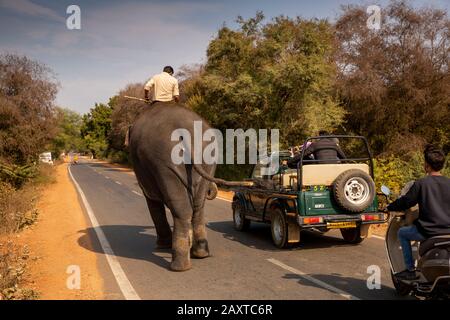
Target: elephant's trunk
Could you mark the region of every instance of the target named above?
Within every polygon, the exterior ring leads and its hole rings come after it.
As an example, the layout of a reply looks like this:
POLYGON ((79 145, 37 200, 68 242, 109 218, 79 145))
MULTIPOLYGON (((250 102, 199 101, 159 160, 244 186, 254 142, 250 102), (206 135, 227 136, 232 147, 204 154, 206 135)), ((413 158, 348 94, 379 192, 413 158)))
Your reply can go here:
POLYGON ((216 178, 212 176, 204 170, 202 166, 197 164, 193 164, 194 169, 200 174, 200 176, 209 181, 212 182, 216 183, 218 185, 229 187, 248 187, 253 186, 254 183, 250 181, 228 181, 218 178, 216 178))

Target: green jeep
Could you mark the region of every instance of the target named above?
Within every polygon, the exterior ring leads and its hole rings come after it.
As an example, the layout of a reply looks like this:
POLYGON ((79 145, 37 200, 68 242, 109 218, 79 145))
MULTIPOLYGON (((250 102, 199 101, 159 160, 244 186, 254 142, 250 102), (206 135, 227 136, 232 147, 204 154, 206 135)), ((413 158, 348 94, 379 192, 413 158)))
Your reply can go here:
POLYGON ((335 135, 308 138, 305 143, 327 138, 336 140, 346 155, 346 159, 318 160, 304 159, 305 147, 301 152, 301 159, 297 164, 297 169, 290 169, 282 164, 291 157, 290 151, 282 151, 276 154, 272 154, 267 160, 275 161, 277 155, 279 163, 279 169, 276 174, 266 175, 264 169, 271 165, 269 161, 256 164, 253 168, 250 180, 255 184, 251 187, 240 187, 234 189, 235 193, 232 204, 234 227, 241 232, 249 228, 251 221, 270 223, 273 242, 280 249, 300 242, 300 230, 313 230, 323 233, 333 229, 340 229, 342 236, 347 242, 355 244, 361 242, 369 236, 369 224, 379 224, 387 222, 387 216, 378 210, 377 194, 374 181, 373 159, 366 139, 361 136, 335 135))

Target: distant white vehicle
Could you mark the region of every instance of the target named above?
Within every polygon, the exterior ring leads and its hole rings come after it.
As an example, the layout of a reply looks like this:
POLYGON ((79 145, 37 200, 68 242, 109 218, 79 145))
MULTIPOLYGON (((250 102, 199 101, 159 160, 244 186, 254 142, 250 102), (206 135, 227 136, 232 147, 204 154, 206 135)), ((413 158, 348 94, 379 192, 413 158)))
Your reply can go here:
POLYGON ((55 163, 53 162, 51 152, 44 152, 39 155, 39 160, 40 162, 52 165, 55 163))

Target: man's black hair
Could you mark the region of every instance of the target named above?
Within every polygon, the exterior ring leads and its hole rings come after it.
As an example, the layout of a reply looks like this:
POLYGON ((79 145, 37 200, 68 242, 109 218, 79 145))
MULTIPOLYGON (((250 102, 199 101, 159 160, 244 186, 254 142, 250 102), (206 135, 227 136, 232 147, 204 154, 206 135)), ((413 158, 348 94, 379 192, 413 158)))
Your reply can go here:
POLYGON ((445 156, 444 152, 440 149, 431 144, 430 144, 425 147, 424 153, 425 161, 434 171, 439 171, 443 169, 445 162, 445 156))
POLYGON ((319 136, 325 136, 330 135, 328 131, 324 130, 320 130, 319 132, 319 136))
POLYGON ((170 66, 165 66, 163 70, 163 72, 168 72, 166 73, 172 74, 174 73, 174 69, 170 66))

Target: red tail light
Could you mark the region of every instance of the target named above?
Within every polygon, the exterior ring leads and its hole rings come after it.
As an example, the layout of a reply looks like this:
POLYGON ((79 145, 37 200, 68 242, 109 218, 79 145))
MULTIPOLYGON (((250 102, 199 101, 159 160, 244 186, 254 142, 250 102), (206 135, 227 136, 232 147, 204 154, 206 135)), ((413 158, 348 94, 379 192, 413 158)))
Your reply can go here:
POLYGON ((311 217, 309 218, 303 218, 303 224, 310 224, 323 223, 323 218, 321 217, 311 217))
POLYGON ((364 221, 370 221, 381 220, 380 217, 380 215, 370 215, 364 214, 362 215, 361 216, 361 220, 364 221))

